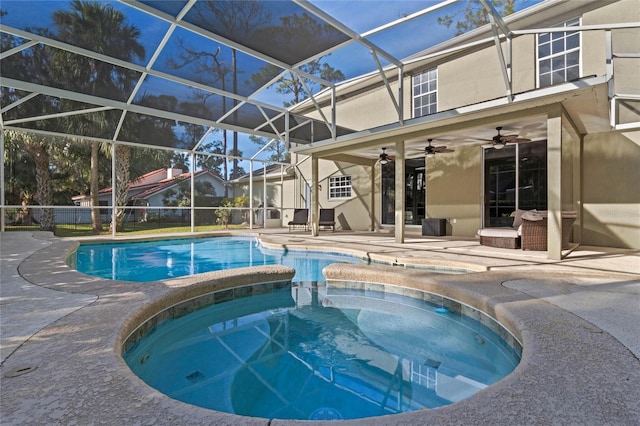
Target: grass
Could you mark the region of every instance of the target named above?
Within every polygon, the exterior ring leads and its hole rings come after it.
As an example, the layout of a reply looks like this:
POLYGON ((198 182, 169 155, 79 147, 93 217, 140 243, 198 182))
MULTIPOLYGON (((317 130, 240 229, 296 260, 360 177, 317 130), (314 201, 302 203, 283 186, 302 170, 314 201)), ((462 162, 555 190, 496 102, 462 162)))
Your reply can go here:
MULTIPOLYGON (((129 226, 125 226, 125 231, 116 235, 147 235, 169 233, 191 232, 190 226, 177 226, 170 224, 160 226, 157 224, 140 224, 136 223, 135 227, 129 226)), ((56 225, 54 235, 61 237, 81 237, 94 235, 90 224, 83 224, 81 225, 56 225)), ((246 229, 247 225, 230 225, 226 228, 220 225, 204 225, 195 227, 195 232, 200 232, 221 231, 229 229, 246 229)), ((39 225, 21 226, 18 227, 6 226, 5 231, 39 231, 39 225)), ((108 228, 103 230, 102 235, 110 234, 108 228)))

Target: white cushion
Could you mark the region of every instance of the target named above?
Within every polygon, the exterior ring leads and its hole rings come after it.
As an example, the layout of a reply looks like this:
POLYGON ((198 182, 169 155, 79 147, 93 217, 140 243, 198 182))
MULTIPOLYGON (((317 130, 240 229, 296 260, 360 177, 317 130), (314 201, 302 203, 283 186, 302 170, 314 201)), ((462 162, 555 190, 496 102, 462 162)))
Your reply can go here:
POLYGON ((518 231, 519 230, 508 227, 495 227, 489 228, 478 229, 478 236, 488 237, 511 238, 516 238, 519 236, 518 231))
POLYGON ((525 210, 517 209, 517 210, 511 213, 510 217, 514 218, 512 226, 514 229, 518 229, 518 228, 522 223, 522 215, 526 212, 525 210))

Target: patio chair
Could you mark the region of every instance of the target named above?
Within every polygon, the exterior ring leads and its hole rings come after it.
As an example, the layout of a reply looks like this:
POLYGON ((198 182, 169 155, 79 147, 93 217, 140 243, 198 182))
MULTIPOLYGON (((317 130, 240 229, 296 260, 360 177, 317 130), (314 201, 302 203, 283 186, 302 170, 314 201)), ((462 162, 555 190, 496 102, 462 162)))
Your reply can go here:
POLYGON ((333 232, 335 229, 335 209, 320 209, 319 214, 319 227, 331 227, 333 232))
POLYGON ((304 226, 306 232, 308 229, 308 209, 304 208, 300 208, 298 209, 294 209, 293 219, 288 222, 289 231, 297 226, 304 226))
MULTIPOLYGON (((545 251, 547 250, 548 211, 542 211, 540 212, 532 212, 524 214, 522 218, 521 243, 522 250, 545 251)), ((569 249, 569 239, 572 226, 577 217, 577 212, 573 211, 561 211, 562 229, 562 249, 569 249)))

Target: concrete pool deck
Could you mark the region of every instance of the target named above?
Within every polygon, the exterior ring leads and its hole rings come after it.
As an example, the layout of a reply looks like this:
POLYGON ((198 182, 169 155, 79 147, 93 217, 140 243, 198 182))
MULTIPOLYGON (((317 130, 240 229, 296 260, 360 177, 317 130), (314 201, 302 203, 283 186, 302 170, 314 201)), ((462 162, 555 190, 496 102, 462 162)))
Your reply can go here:
MULTIPOLYGON (((394 244, 392 235, 382 233, 326 232, 314 238, 304 233, 268 230, 260 235, 270 246, 333 251, 340 249, 401 264, 428 261, 444 266, 472 265, 481 272, 464 275, 437 275, 424 270, 387 266, 331 267, 330 277, 397 284, 431 290, 482 308, 516 330, 524 345, 523 361, 510 376, 468 399, 439 409, 344 422, 339 424, 377 425, 466 424, 527 424, 640 425, 640 268, 640 252, 579 246, 562 261, 548 261, 545 253, 483 247, 473 240, 408 236, 404 244, 394 244)), ((198 280, 188 279, 138 283, 104 280, 77 273, 64 264, 64 256, 76 243, 72 240, 54 238, 50 233, 12 232, 0 234, 1 273, 0 298, 0 384, 0 421, 3 425, 56 424, 222 424, 289 425, 303 422, 239 417, 194 407, 169 398, 146 386, 130 372, 119 356, 118 344, 125 321, 145 304, 198 280)), ((248 272, 211 273, 212 279, 242 279, 248 272)))

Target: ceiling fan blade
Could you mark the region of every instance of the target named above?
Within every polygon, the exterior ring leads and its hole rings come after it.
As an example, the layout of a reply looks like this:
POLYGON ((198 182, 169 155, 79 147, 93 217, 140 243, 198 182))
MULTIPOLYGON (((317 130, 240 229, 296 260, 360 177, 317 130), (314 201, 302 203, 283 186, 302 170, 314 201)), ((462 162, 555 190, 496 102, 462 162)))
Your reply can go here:
POLYGON ((439 146, 437 147, 433 147, 433 151, 438 152, 447 152, 451 150, 447 150, 447 147, 445 146, 439 146))

